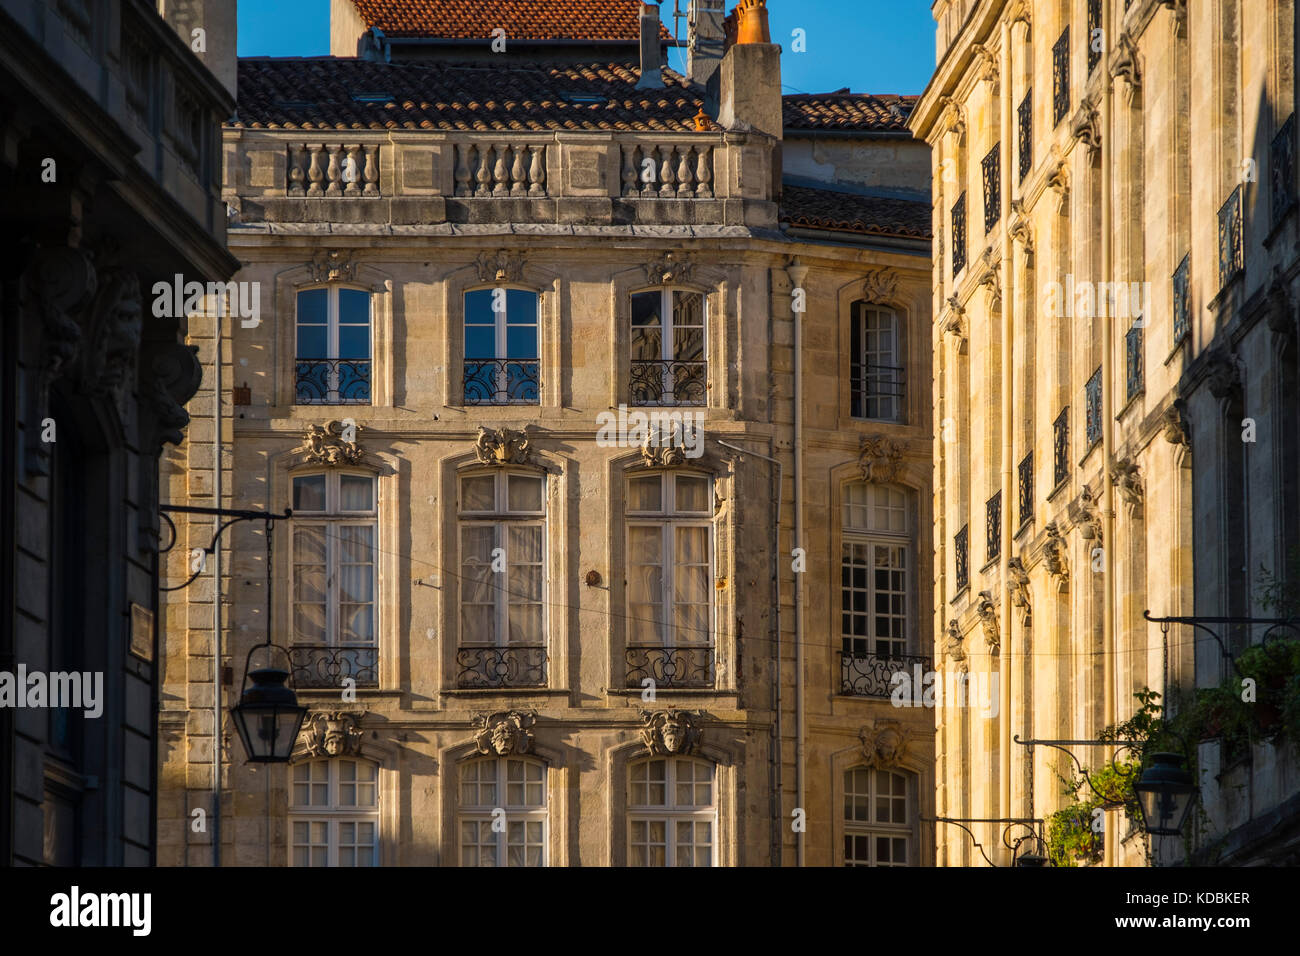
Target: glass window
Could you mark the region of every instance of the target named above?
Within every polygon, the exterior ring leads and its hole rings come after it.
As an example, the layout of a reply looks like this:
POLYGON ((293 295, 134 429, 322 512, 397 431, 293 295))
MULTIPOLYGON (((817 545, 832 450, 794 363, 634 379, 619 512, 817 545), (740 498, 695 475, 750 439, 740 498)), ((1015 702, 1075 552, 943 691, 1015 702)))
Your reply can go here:
POLYGON ((295 360, 295 401, 299 404, 369 404, 371 400, 371 294, 363 290, 331 286, 300 291, 297 296, 297 314, 295 360))
POLYGON ((289 813, 290 841, 290 866, 378 866, 379 826, 378 766, 367 760, 335 759, 298 763, 293 766, 289 813))
POLYGON ((911 562, 912 550, 908 496, 901 488, 865 482, 853 482, 843 488, 842 566, 841 571, 842 609, 842 653, 850 658, 905 656, 910 644, 911 562))
POLYGON ((469 761, 461 768, 459 817, 458 819, 461 866, 547 866, 546 838, 547 816, 546 768, 540 761, 519 757, 500 758, 488 757, 469 761))
POLYGON ((540 391, 539 310, 539 294, 528 290, 498 287, 471 291, 465 294, 464 343, 465 347, 464 402, 471 405, 538 404, 540 391))
POLYGON ((914 775, 869 768, 854 768, 844 774, 844 866, 907 866, 912 864, 915 787, 914 775))
POLYGON ((664 757, 633 762, 629 768, 628 815, 629 830, 628 863, 633 866, 714 866, 717 816, 714 800, 714 766, 704 761, 682 757, 664 757))
POLYGON ((631 365, 631 405, 705 405, 707 386, 707 362, 705 332, 706 300, 703 293, 685 290, 658 289, 632 294, 631 301, 630 357, 631 365))
POLYGON ((891 309, 855 302, 851 328, 850 365, 851 415, 858 418, 901 422, 905 395, 900 324, 897 314, 891 309))

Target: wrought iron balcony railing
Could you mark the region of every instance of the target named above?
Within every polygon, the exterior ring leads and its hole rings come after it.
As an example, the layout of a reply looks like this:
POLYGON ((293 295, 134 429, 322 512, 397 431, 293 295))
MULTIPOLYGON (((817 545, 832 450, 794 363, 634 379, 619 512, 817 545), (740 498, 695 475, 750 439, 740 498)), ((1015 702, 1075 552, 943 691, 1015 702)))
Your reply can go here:
POLYGON ((967 255, 966 242, 966 194, 963 192, 951 209, 952 227, 951 231, 952 253, 952 273, 954 277, 964 269, 967 255))
POLYGON ((1000 217, 1000 143, 996 143, 981 162, 984 200, 984 218, 985 232, 990 232, 1000 217))
POLYGON ((294 684, 297 688, 322 688, 339 689, 345 677, 354 680, 356 687, 378 687, 377 648, 372 645, 309 645, 295 644, 288 648, 294 684))
POLYGON ((1295 115, 1293 112, 1282 125, 1272 141, 1270 150, 1271 198, 1271 221, 1274 226, 1280 223, 1296 201, 1295 178, 1296 174, 1295 161, 1295 115))
POLYGON ((462 645, 457 652, 457 686, 463 689, 533 687, 544 687, 547 681, 546 674, 547 653, 544 645, 515 645, 507 647, 469 646, 462 645))
POLYGON ((1033 519, 1034 503, 1034 456, 1031 450, 1021 461, 1018 467, 1018 505, 1019 527, 1023 527, 1033 519))
POLYGON ((1053 124, 1058 124, 1070 112, 1070 82, 1069 69, 1070 65, 1069 34, 1068 24, 1053 47, 1053 124))
POLYGON ((1144 390, 1144 364, 1143 347, 1144 335, 1142 326, 1134 325, 1126 335, 1126 397, 1129 401, 1144 390))
POLYGON ((702 405, 706 404, 707 382, 707 362, 701 361, 648 360, 632 360, 630 382, 631 404, 645 406, 673 406, 702 405))
POLYGON ((295 358, 295 400, 297 404, 369 404, 371 400, 371 359, 337 359, 295 358))
POLYGON ((969 526, 965 525, 954 537, 954 545, 956 592, 959 593, 969 587, 969 526))
POLYGON ((1019 180, 1023 181, 1032 169, 1033 145, 1032 138, 1033 124, 1032 120, 1033 90, 1028 89, 1018 108, 1019 180))
POLYGON ((1001 550, 1002 498, 1001 490, 989 498, 986 504, 986 551, 987 561, 990 562, 1000 557, 1001 550))
POLYGON ((905 673, 911 682, 916 664, 920 666, 922 673, 932 670, 933 665, 931 656, 911 655, 889 655, 881 656, 840 652, 841 688, 840 693, 847 696, 889 698, 896 686, 890 681, 895 673, 905 673))
POLYGON ((1188 253, 1180 263, 1172 277, 1173 299, 1173 345, 1177 346, 1186 338, 1190 331, 1190 253, 1188 253))
POLYGON ((899 420, 906 392, 905 367, 868 364, 864 366, 854 361, 850 370, 851 408, 852 417, 865 419, 895 421, 899 420))
POLYGON ((1057 487, 1067 480, 1070 474, 1069 407, 1065 406, 1053 424, 1053 488, 1057 487))
POLYGON ((714 665, 715 651, 712 646, 667 647, 663 646, 628 646, 625 651, 626 675, 626 687, 642 687, 645 679, 651 679, 657 688, 709 688, 714 686, 714 665))
POLYGON ((540 361, 535 358, 467 358, 465 362, 463 387, 464 405, 476 405, 540 404, 540 361))
POLYGON ((1088 0, 1087 9, 1088 35, 1088 70, 1089 76, 1099 63, 1101 59, 1102 39, 1100 35, 1101 27, 1101 8, 1102 0, 1088 0))
POLYGON ((1226 286, 1244 267, 1242 195, 1241 186, 1238 185, 1218 212, 1219 270, 1220 288, 1226 286))
POLYGON ((1088 380, 1085 391, 1086 403, 1086 439, 1089 448, 1102 440, 1102 389, 1101 368, 1099 367, 1088 380))

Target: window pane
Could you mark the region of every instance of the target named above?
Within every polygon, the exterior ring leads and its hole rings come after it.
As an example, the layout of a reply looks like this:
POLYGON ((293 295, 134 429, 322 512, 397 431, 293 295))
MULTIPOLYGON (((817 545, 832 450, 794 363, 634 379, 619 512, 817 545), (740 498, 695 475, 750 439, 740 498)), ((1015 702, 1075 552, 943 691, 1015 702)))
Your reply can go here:
POLYGON ((293 511, 298 512, 323 512, 326 508, 326 476, 321 474, 297 477, 293 478, 293 511))
POLYGON ((297 339, 296 358, 328 358, 328 289, 320 288, 299 292, 297 298, 297 339))
POLYGON ((628 531, 628 555, 629 643, 637 645, 662 643, 664 637, 663 584, 664 578, 663 529, 658 526, 629 526, 628 531))
POLYGON ((506 355, 500 357, 524 359, 539 357, 536 326, 527 326, 509 325, 506 331, 506 355))
POLYGON ((658 475, 635 478, 629 481, 629 491, 628 510, 636 512, 662 512, 662 478, 658 475))
POLYGON ((649 292, 637 293, 632 296, 631 325, 631 340, 630 344, 632 360, 654 361, 661 360, 663 356, 661 305, 663 296, 659 290, 649 292))
POLYGON ((496 596, 499 590, 492 567, 492 552, 496 545, 496 528, 492 525, 461 525, 461 552, 462 570, 461 585, 462 641, 466 643, 491 644, 496 643, 496 596))
POLYGON ((674 292, 673 358, 678 361, 699 361, 704 359, 704 303, 703 294, 696 292, 674 292))
POLYGON ((339 320, 340 324, 368 326, 370 321, 370 293, 363 290, 339 288, 339 320))
POLYGON ((512 474, 508 476, 508 509, 513 512, 539 512, 543 510, 543 481, 540 477, 512 474))
POLYGON ((515 289, 507 289, 506 294, 506 300, 507 320, 510 325, 536 325, 538 313, 538 297, 536 293, 527 290, 515 289))
POLYGON ((465 358, 469 359, 493 359, 506 356, 496 356, 496 339, 494 327, 490 326, 466 326, 465 358))
POLYGON ((374 483, 372 479, 366 476, 348 475, 341 475, 340 480, 340 502, 339 507, 341 511, 370 511, 374 509, 373 492, 374 483))
POLYGON ((495 509, 494 490, 494 475, 482 475, 463 478, 461 485, 461 511, 486 512, 491 511, 495 509))
POLYGON ((709 497, 709 479, 699 476, 677 475, 674 482, 676 491, 676 511, 681 512, 707 513, 711 512, 709 497))

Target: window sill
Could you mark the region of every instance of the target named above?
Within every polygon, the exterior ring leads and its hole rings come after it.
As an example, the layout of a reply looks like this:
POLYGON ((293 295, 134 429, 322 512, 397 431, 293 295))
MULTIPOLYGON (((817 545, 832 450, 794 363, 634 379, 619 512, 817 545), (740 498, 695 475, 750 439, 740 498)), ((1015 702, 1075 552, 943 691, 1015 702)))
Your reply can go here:
POLYGON ((980 573, 984 574, 997 567, 1000 561, 1000 554, 992 557, 980 568, 980 573))
MULTIPOLYGON (((703 697, 723 697, 731 699, 739 698, 739 690, 732 688, 677 688, 660 685, 656 685, 654 691, 656 699, 665 695, 673 695, 703 697)), ((605 693, 612 697, 640 697, 646 688, 636 688, 606 688, 605 693)))
POLYGON ((1067 488, 1070 482, 1068 475, 1059 481, 1047 496, 1047 501, 1052 502, 1063 490, 1067 488))
POLYGON ((496 688, 454 688, 441 690, 441 695, 445 697, 452 697, 477 698, 495 696, 545 696, 556 697, 569 695, 570 691, 566 689, 546 687, 500 687, 496 688))
POLYGON ((964 598, 968 597, 970 589, 969 583, 960 588, 954 596, 949 602, 951 606, 954 605, 964 598))
POLYGON ((1145 396, 1145 385, 1135 392, 1132 396, 1128 397, 1125 403, 1115 416, 1115 421, 1119 422, 1125 417, 1127 412, 1145 396))

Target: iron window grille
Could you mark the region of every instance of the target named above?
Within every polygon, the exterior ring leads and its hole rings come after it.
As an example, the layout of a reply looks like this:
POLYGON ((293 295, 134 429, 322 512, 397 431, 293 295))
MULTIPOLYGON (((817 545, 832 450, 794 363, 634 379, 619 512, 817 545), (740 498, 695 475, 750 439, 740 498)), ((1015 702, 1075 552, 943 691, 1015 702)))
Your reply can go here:
POLYGON ((1243 221, 1241 199, 1241 186, 1238 185, 1220 209, 1218 215, 1219 267, 1220 288, 1224 287, 1240 273, 1244 267, 1243 256, 1243 221))
POLYGON ((1087 12, 1088 28, 1088 70, 1089 76, 1099 63, 1101 59, 1101 52, 1100 45, 1102 40, 1100 36, 1101 26, 1101 0, 1088 0, 1087 12))
POLYGON ((1070 83, 1069 70, 1070 62, 1069 39, 1069 29, 1067 25, 1053 47, 1053 111, 1054 125, 1059 123, 1070 111, 1070 83))
POLYGON ((1296 202, 1295 181, 1296 172, 1295 163, 1295 116, 1293 112, 1282 125, 1272 141, 1270 149, 1271 201, 1272 225, 1277 226, 1296 202))
POLYGON ((1126 335, 1126 398, 1130 400, 1143 391, 1144 385, 1143 328, 1135 324, 1126 335))
POLYGON ((963 192, 951 209, 952 225, 952 272, 954 277, 960 273, 966 264, 966 193, 963 192))
POLYGON ((1032 520, 1034 504, 1034 456, 1032 450, 1023 458, 1018 467, 1019 526, 1022 528, 1032 520))
POLYGON ((969 587, 969 525, 965 525, 954 537, 955 581, 958 595, 969 587))
POLYGON ((923 673, 932 670, 933 658, 922 655, 894 655, 886 656, 870 654, 841 652, 839 656, 841 680, 840 692, 842 696, 889 698, 897 685, 892 676, 897 673, 912 674, 915 666, 919 665, 923 673))
POLYGON ((1019 180, 1023 181, 1032 169, 1033 154, 1032 131, 1032 89, 1026 91, 1025 95, 1018 108, 1019 175, 1019 180))
POLYGON ((905 368, 902 361, 901 325, 897 314, 892 310, 861 302, 854 304, 851 332, 850 379, 851 415, 855 418, 890 421, 901 421, 905 394, 905 368))
POLYGON ((984 195, 984 215, 985 233, 990 232, 1000 217, 1000 143, 994 145, 982 161, 982 175, 984 195))
POLYGON ((631 404, 639 406, 670 406, 705 405, 707 400, 706 301, 701 292, 665 288, 636 293, 631 298, 630 375, 631 404))
POLYGON ((1173 301, 1173 346, 1178 346, 1190 333, 1190 252, 1183 258, 1172 277, 1173 301))
POLYGON ((1001 490, 992 496, 986 503, 986 548, 987 562, 992 562, 1001 556, 1001 546, 1002 502, 1001 490))
POLYGON ((371 404, 371 295, 367 291, 337 286, 328 286, 302 290, 296 295, 295 403, 305 405, 371 404))
POLYGON ((1053 424, 1053 488, 1058 487, 1068 479, 1070 473, 1069 424, 1069 407, 1065 406, 1053 424))
POLYGON ((500 287, 474 290, 465 293, 463 400, 465 405, 483 405, 540 404, 540 370, 538 332, 538 294, 529 290, 500 287))
POLYGON ((1102 440, 1102 389, 1101 368, 1099 367, 1090 378, 1086 385, 1086 438, 1089 449, 1102 440))

